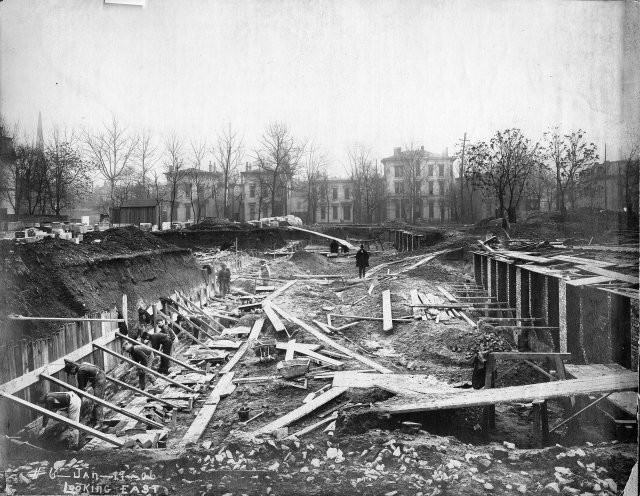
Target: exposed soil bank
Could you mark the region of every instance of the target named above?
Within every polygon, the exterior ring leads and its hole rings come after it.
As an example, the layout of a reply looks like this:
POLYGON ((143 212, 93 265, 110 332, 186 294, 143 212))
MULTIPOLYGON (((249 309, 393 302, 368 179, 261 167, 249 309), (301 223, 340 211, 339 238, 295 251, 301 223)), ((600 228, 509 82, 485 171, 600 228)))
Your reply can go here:
POLYGON ((191 248, 196 246, 205 247, 218 247, 224 249, 238 243, 238 249, 247 250, 262 250, 278 248, 286 244, 285 239, 281 230, 277 228, 247 229, 213 229, 207 230, 203 229, 172 231, 155 232, 152 234, 165 243, 169 243, 181 247, 191 248))
POLYGON ((44 336, 60 328, 61 322, 13 321, 4 318, 10 314, 51 317, 74 317, 121 307, 122 295, 126 293, 128 297, 128 315, 131 323, 137 320, 137 307, 151 304, 175 290, 191 292, 205 284, 204 275, 196 263, 189 250, 171 245, 156 237, 132 227, 93 233, 86 236, 84 241, 77 245, 67 241, 48 238, 35 243, 17 244, 10 242, 0 242, 0 255, 2 259, 0 270, 0 332, 10 339, 44 336))

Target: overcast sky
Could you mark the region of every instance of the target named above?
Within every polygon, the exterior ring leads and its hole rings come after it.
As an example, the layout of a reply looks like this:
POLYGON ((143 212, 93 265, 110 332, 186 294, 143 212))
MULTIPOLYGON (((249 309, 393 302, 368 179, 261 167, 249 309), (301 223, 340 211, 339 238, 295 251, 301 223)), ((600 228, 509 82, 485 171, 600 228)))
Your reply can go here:
POLYGON ((436 153, 448 146, 450 154, 465 131, 471 140, 487 139, 498 129, 517 127, 536 140, 552 125, 568 131, 582 127, 599 146, 608 142, 608 159, 618 156, 622 129, 623 2, 604 1, 382 0, 146 0, 146 7, 103 5, 102 0, 4 0, 0 5, 0 111, 8 122, 18 121, 28 134, 35 134, 38 111, 42 111, 45 134, 53 123, 94 127, 114 115, 135 129, 149 128, 158 135, 174 130, 187 139, 212 138, 228 121, 243 134, 247 148, 252 150, 269 121, 285 121, 296 136, 319 143, 335 163, 344 159, 345 149, 356 142, 370 147, 376 159, 391 155, 394 146, 421 145, 436 153))

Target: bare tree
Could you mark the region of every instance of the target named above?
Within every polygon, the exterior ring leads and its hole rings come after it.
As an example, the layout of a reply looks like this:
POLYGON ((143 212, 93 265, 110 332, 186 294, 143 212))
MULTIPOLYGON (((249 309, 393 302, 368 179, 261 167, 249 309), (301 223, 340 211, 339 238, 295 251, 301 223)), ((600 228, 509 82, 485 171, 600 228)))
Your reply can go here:
POLYGON ((89 174, 89 165, 83 161, 79 147, 78 137, 73 131, 69 134, 65 131, 61 131, 58 127, 54 127, 51 139, 45 150, 48 197, 51 210, 58 216, 62 209, 72 207, 76 201, 85 197, 90 188, 91 180, 89 174))
POLYGON ((566 206, 567 192, 573 190, 580 172, 592 166, 596 161, 598 157, 595 144, 586 142, 584 138, 585 132, 580 129, 568 135, 560 136, 557 128, 545 134, 546 144, 546 154, 554 169, 556 177, 556 203, 561 215, 562 222, 566 220, 566 206))
POLYGON ((174 132, 169 135, 165 140, 165 156, 164 160, 165 172, 167 179, 167 186, 169 195, 170 213, 170 223, 174 222, 175 206, 179 193, 179 186, 183 181, 189 172, 185 167, 183 152, 183 145, 181 141, 174 132))
POLYGON ((420 206, 419 204, 423 174, 422 167, 425 160, 425 154, 424 150, 414 148, 412 145, 400 153, 400 161, 402 165, 403 183, 404 183, 403 194, 408 201, 409 207, 409 222, 414 223, 416 210, 420 213, 420 206))
POLYGON ((317 211, 320 199, 320 181, 323 173, 326 169, 326 158, 315 144, 310 144, 307 148, 303 165, 303 183, 307 200, 307 210, 305 222, 308 224, 316 222, 317 211))
POLYGON ((136 155, 139 165, 140 181, 142 189, 145 193, 145 198, 150 198, 152 193, 153 184, 149 184, 151 176, 151 172, 155 165, 157 160, 157 146, 153 141, 152 133, 148 130, 143 130, 140 136, 137 148, 136 155))
POLYGON ((298 171, 300 161, 304 151, 304 145, 296 141, 285 124, 279 123, 271 123, 263 135, 260 144, 260 149, 256 151, 256 159, 259 167, 269 178, 269 183, 271 198, 272 215, 277 215, 276 206, 276 197, 281 196, 280 214, 286 215, 288 207, 287 202, 287 196, 289 185, 298 171))
POLYGON ((27 144, 25 138, 25 142, 18 144, 15 149, 17 158, 15 164, 10 173, 10 181, 14 186, 14 192, 13 199, 10 201, 16 214, 19 215, 22 204, 26 205, 28 215, 34 215, 39 211, 45 214, 47 203, 47 190, 46 186, 47 182, 47 165, 43 151, 39 147, 27 144))
POLYGON ((192 168, 188 170, 187 177, 191 182, 191 186, 189 189, 189 198, 194 216, 195 222, 200 222, 203 209, 206 199, 205 186, 207 181, 206 174, 201 169, 202 163, 206 154, 206 141, 195 142, 190 141, 190 151, 192 168))
POLYGON ((93 134, 85 132, 84 139, 88 149, 90 160, 94 167, 106 180, 110 187, 110 198, 113 203, 116 186, 123 176, 128 172, 127 167, 130 167, 135 155, 139 140, 138 136, 129 132, 127 128, 121 125, 113 115, 111 122, 103 125, 103 129, 93 134))
POLYGON ((382 176, 378 173, 376 165, 370 156, 370 150, 360 146, 354 146, 347 151, 348 161, 348 166, 346 170, 351 180, 353 193, 354 217, 354 222, 365 222, 369 223, 373 222, 374 216, 384 198, 384 185, 382 176))
POLYGON ((229 186, 234 175, 242 159, 242 140, 237 131, 234 131, 230 123, 227 128, 218 133, 216 144, 212 151, 222 174, 222 185, 223 213, 224 217, 229 218, 229 186))
POLYGON ((639 201, 640 193, 639 189, 640 177, 640 138, 629 147, 629 151, 625 156, 625 168, 624 185, 625 201, 627 221, 627 225, 629 229, 637 228, 637 215, 639 212, 639 201))

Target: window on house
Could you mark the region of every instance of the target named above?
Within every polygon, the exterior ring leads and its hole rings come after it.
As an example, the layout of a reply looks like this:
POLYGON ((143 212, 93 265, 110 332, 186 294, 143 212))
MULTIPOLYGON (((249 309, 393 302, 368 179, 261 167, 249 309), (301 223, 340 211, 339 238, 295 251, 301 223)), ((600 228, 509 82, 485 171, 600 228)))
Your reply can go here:
POLYGON ((249 220, 254 220, 256 217, 256 211, 255 204, 250 204, 249 207, 249 220))
POLYGON ((402 182, 395 182, 394 185, 394 190, 395 194, 404 194, 404 183, 402 182))
POLYGON ((433 195, 434 193, 434 183, 433 181, 429 181, 428 186, 428 193, 429 195, 433 195))
POLYGON ((250 184, 249 187, 249 197, 251 198, 255 198, 256 189, 256 185, 254 184, 250 184))
POLYGON ((326 220, 326 212, 325 207, 321 207, 321 209, 320 216, 321 220, 326 220))
POLYGON ((439 163, 438 168, 439 177, 444 177, 444 164, 440 164, 439 163))
POLYGON ((350 188, 346 187, 345 186, 344 192, 344 196, 346 200, 350 199, 350 188))
POLYGON ((345 221, 350 221, 351 219, 351 206, 344 206, 343 209, 343 217, 345 221))
POLYGON ((338 218, 338 206, 333 206, 332 209, 332 214, 333 220, 337 220, 338 218))
POLYGON ((338 198, 338 188, 332 188, 332 198, 333 200, 337 200, 338 198))
POLYGON ((185 204, 185 220, 188 221, 190 220, 191 216, 191 212, 192 208, 190 204, 185 204))
POLYGON ((434 170, 433 164, 429 164, 428 167, 428 176, 433 176, 433 168, 434 170))
POLYGON ((428 209, 429 219, 433 219, 434 217, 434 202, 430 201, 428 205, 428 209))
POLYGON ((185 194, 186 198, 191 198, 192 188, 192 184, 190 183, 185 183, 185 187, 184 185, 185 190, 185 194))
POLYGON ((396 178, 399 178, 404 177, 404 167, 401 165, 398 165, 394 166, 394 174, 396 178))
POLYGON ((396 201, 395 206, 395 218, 399 219, 400 217, 401 219, 401 205, 399 201, 396 201))

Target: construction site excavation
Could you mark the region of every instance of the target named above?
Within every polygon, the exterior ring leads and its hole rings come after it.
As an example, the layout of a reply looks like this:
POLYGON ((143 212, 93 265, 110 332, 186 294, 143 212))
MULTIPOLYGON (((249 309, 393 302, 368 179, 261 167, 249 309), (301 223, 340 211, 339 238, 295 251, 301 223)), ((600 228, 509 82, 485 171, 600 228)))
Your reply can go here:
POLYGON ((219 225, 176 232, 146 232, 130 225, 86 234, 80 243, 50 238, 30 244, 2 241, 1 335, 8 336, 0 348, 3 490, 8 494, 342 494, 427 495, 450 494, 622 494, 637 457, 638 321, 638 244, 573 243, 512 234, 488 225, 450 228, 387 226, 328 228, 245 226, 234 233, 219 225))

